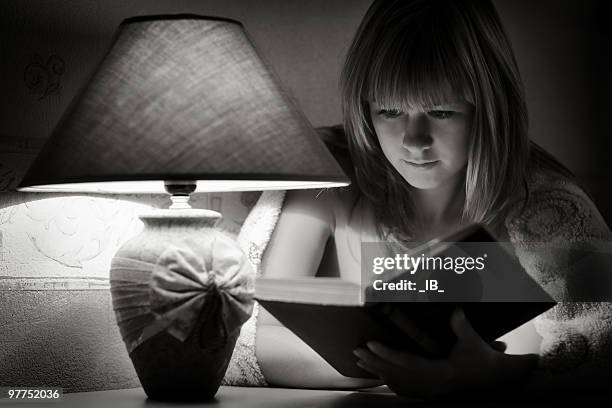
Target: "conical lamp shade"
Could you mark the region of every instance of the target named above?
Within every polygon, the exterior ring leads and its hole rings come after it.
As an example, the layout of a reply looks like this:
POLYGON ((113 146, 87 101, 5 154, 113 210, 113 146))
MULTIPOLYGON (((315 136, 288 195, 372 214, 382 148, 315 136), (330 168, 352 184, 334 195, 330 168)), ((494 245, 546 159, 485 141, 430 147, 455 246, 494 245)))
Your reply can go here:
POLYGON ((112 47, 89 83, 60 122, 20 185, 21 190, 46 190, 125 192, 164 192, 163 180, 196 180, 200 191, 251 190, 321 187, 348 184, 348 179, 318 137, 312 127, 257 54, 240 23, 229 20, 180 15, 133 18, 122 23, 112 47))

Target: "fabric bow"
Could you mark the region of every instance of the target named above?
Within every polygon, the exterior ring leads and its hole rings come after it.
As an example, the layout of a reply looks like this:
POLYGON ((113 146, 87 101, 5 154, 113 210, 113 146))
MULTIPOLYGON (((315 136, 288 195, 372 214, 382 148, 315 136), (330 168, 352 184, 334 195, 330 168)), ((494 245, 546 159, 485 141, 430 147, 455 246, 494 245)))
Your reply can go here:
POLYGON ((253 310, 254 274, 242 251, 232 239, 219 233, 208 248, 202 248, 190 241, 185 241, 183 246, 171 245, 160 255, 152 272, 150 286, 150 306, 156 320, 151 330, 159 331, 164 329, 171 335, 184 342, 195 329, 202 314, 205 320, 201 327, 207 332, 201 334, 200 341, 205 341, 208 346, 224 344, 228 337, 241 327, 250 316, 253 310))

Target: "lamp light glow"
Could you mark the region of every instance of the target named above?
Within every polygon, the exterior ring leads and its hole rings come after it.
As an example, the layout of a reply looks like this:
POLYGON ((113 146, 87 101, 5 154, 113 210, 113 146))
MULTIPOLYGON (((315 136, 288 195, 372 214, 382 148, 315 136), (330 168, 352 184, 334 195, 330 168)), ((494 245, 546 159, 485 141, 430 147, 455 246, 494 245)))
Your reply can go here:
MULTIPOLYGON (((19 191, 28 192, 56 192, 114 194, 148 194, 165 193, 164 181, 117 181, 82 183, 73 183, 38 185, 23 187, 19 191)), ((302 189, 321 188, 328 188, 346 186, 346 182, 303 181, 261 180, 197 180, 197 193, 212 192, 225 192, 302 189)))

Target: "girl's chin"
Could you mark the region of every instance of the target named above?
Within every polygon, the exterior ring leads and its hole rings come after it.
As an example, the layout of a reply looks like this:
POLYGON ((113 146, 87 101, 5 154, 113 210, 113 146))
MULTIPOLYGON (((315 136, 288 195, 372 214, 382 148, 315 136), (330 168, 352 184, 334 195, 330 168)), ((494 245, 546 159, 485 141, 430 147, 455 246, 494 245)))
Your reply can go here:
POLYGON ((415 180, 409 181, 407 180, 410 185, 411 186, 416 189, 421 190, 432 190, 437 188, 441 186, 441 183, 434 182, 420 181, 413 181, 415 180))
POLYGON ((450 183, 454 184, 460 180, 466 175, 460 171, 456 173, 450 174, 445 171, 436 171, 437 169, 432 169, 429 171, 423 171, 419 170, 410 172, 404 171, 400 173, 408 184, 415 189, 424 190, 432 190, 441 187, 450 183))
POLYGON ((404 175, 404 179, 406 180, 409 185, 416 189, 423 190, 432 190, 440 187, 444 185, 445 181, 449 181, 451 178, 446 178, 436 177, 432 175, 428 177, 422 175, 418 176, 412 175, 404 175))

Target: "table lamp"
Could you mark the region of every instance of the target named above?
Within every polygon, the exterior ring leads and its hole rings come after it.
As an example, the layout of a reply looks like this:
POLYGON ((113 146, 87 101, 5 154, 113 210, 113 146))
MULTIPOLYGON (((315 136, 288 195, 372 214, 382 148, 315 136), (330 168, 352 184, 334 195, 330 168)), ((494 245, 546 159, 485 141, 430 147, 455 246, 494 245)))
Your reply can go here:
POLYGON ((222 215, 210 210, 189 208, 189 195, 193 192, 302 189, 347 185, 349 181, 298 108, 260 58, 239 21, 190 15, 135 17, 122 21, 112 46, 93 75, 62 118, 19 186, 20 191, 115 193, 170 193, 172 204, 167 208, 140 215, 145 227, 142 233, 124 244, 113 258, 110 274, 111 294, 119 328, 144 390, 150 398, 168 400, 205 399, 214 397, 227 367, 242 323, 250 316, 253 305, 254 274, 236 242, 214 227, 222 215))

